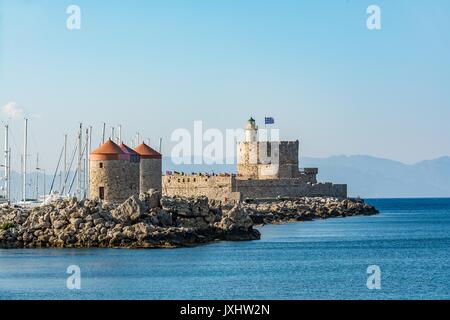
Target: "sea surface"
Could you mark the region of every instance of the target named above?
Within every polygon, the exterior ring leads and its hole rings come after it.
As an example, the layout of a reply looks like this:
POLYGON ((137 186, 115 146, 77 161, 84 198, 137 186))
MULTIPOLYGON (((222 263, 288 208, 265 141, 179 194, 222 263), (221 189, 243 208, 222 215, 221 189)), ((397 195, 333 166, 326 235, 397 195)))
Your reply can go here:
POLYGON ((450 199, 368 199, 368 203, 375 205, 382 212, 375 216, 339 218, 261 227, 262 239, 258 241, 234 242, 220 242, 192 248, 139 250, 119 249, 40 249, 0 250, 0 299, 450 299, 450 199), (67 289, 67 268, 72 265, 79 266, 81 273, 80 289, 67 289), (380 271, 380 289, 369 289, 367 267, 377 265, 380 271))

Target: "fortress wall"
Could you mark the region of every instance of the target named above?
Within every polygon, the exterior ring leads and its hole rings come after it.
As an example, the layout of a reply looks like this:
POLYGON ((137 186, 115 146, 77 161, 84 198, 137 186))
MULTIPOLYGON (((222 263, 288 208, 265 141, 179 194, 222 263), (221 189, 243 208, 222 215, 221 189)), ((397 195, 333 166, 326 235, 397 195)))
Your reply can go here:
POLYGON ((218 176, 209 176, 189 175, 185 176, 179 175, 174 175, 172 176, 163 176, 162 181, 163 194, 167 196, 176 196, 191 197, 206 196, 210 199, 223 201, 226 199, 234 199, 239 195, 233 194, 235 186, 235 179, 231 176, 226 177, 218 176))
POLYGON ((279 170, 279 178, 297 178, 299 175, 298 165, 299 147, 299 140, 295 141, 281 141, 279 148, 280 153, 279 154, 280 158, 279 161, 280 165, 279 170))
POLYGON ((295 141, 281 141, 279 147, 280 164, 288 164, 295 165, 297 169, 298 168, 299 146, 299 141, 297 140, 295 141))
POLYGON ((274 179, 278 178, 279 170, 279 165, 277 164, 262 164, 258 166, 258 179, 274 179))
POLYGON ((282 141, 275 146, 270 142, 240 142, 237 147, 238 153, 237 157, 238 161, 237 167, 239 176, 256 179, 295 178, 299 176, 298 165, 298 156, 299 142, 298 141, 282 141), (270 159, 279 159, 276 163, 270 159))
POLYGON ((333 184, 333 188, 334 194, 336 197, 347 198, 347 184, 333 184))
POLYGON ((299 172, 298 174, 298 178, 299 178, 306 183, 316 184, 317 182, 317 173, 309 172, 299 172))
POLYGON ((343 197, 341 198, 347 197, 347 185, 343 184, 334 184, 327 182, 326 183, 306 184, 301 186, 301 194, 306 196, 317 197, 329 196, 332 197, 343 197))
POLYGON ((257 178, 258 176, 258 153, 259 147, 258 143, 252 142, 239 142, 237 146, 237 170, 238 174, 248 177, 257 178))
POLYGON ((301 176, 300 175, 297 164, 280 164, 279 171, 279 178, 298 178, 301 176))
POLYGON ((261 180, 244 180, 236 179, 236 191, 240 192, 243 199, 248 198, 274 198, 279 196, 284 197, 317 196, 347 197, 347 185, 334 185, 331 183, 321 183, 313 184, 304 182, 302 179, 283 179, 261 180))
POLYGON ((278 179, 256 180, 246 180, 236 179, 236 191, 240 192, 243 198, 271 198, 279 196, 288 197, 294 197, 299 195, 299 185, 301 182, 297 179, 278 179))
POLYGON ((237 165, 237 170, 238 174, 243 176, 256 179, 257 177, 258 179, 258 171, 259 173, 258 165, 238 164, 237 165))
MULTIPOLYGON (((205 177, 207 176, 190 175, 186 176, 177 175, 175 176, 163 176, 163 194, 169 196, 176 196, 191 197, 206 196, 210 199, 215 200, 233 200, 249 198, 274 198, 278 196, 285 197, 314 196, 322 196, 347 197, 347 185, 334 185, 331 183, 320 183, 314 184, 305 182, 305 177, 294 179, 273 179, 257 180, 237 179, 233 176, 226 177, 216 176, 205 177)), ((309 175, 303 175, 308 178, 309 175)))

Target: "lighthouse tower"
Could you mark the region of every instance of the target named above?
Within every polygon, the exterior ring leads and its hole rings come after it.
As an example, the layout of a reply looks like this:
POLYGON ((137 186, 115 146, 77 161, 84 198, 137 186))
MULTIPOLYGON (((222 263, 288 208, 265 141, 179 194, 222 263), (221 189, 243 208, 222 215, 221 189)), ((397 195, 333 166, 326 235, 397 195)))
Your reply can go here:
POLYGON ((254 119, 251 117, 248 121, 245 130, 245 141, 248 142, 256 142, 258 139, 258 128, 256 124, 254 119))
POLYGON ((253 118, 250 118, 247 122, 245 129, 245 141, 238 142, 237 147, 237 172, 239 177, 247 179, 257 179, 258 177, 258 135, 258 128, 253 118))

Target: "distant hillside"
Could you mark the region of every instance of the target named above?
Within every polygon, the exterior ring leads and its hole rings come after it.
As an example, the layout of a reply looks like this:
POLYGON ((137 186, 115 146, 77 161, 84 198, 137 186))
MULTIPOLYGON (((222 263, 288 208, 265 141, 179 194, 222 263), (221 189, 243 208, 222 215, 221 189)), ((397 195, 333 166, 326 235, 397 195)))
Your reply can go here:
MULTIPOLYGON (((423 161, 415 164, 409 165, 396 161, 368 156, 335 156, 324 158, 301 157, 300 162, 300 167, 319 167, 319 181, 330 181, 336 183, 347 183, 349 196, 374 197, 450 197, 450 157, 443 157, 432 160, 423 161)), ((235 165, 175 165, 168 159, 164 159, 163 170, 175 170, 187 172, 235 172, 235 165)))
POLYGON ((423 161, 412 165, 408 165, 395 161, 367 156, 334 156, 326 158, 301 158, 301 166, 307 167, 310 166, 315 166, 319 167, 319 176, 320 180, 329 180, 335 182, 348 183, 348 190, 350 195, 359 195, 363 197, 450 197, 450 157, 443 157, 432 160, 423 161))
MULTIPOLYGON (((374 197, 450 197, 450 157, 443 157, 432 160, 422 161, 413 165, 409 165, 396 161, 368 156, 360 155, 356 156, 335 156, 324 158, 301 157, 300 162, 300 167, 319 167, 318 179, 323 182, 328 181, 336 183, 347 183, 349 196, 374 197)), ((174 170, 188 173, 195 172, 203 172, 216 173, 225 172, 236 173, 236 165, 175 165, 167 156, 163 160, 163 171, 174 170)), ((12 172, 12 194, 15 199, 21 198, 22 183, 20 174, 12 172)), ((31 172, 28 176, 28 197, 35 197, 35 173, 31 172)), ((53 179, 53 175, 46 175, 46 189, 49 190, 53 179)), ((69 185, 72 184, 72 193, 76 188, 76 182, 73 178, 73 171, 69 179, 69 185)), ((39 174, 39 193, 43 192, 43 175, 39 174)), ((60 188, 59 176, 55 179, 53 190, 60 188)))

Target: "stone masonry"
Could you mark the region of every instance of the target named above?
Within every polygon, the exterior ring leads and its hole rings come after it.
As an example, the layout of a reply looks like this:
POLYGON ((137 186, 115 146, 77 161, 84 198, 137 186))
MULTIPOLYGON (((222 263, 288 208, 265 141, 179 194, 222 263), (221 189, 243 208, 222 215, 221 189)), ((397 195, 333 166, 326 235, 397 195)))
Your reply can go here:
POLYGON ((313 196, 347 198, 347 184, 317 183, 318 168, 309 168, 299 169, 299 141, 258 141, 258 128, 253 117, 248 122, 245 129, 245 141, 237 143, 237 175, 212 176, 204 175, 171 175, 163 176, 163 194, 170 196, 179 196, 194 197, 204 195, 211 199, 223 201, 245 198, 264 198, 313 196))
POLYGON ((141 193, 146 192, 151 189, 162 190, 161 180, 162 164, 161 159, 148 159, 142 158, 140 162, 140 187, 141 193))
POLYGON ((91 160, 90 169, 90 199, 100 198, 100 188, 103 188, 104 192, 103 198, 105 201, 118 203, 124 201, 133 195, 139 196, 139 163, 133 163, 127 160, 103 160, 95 161, 91 160))

